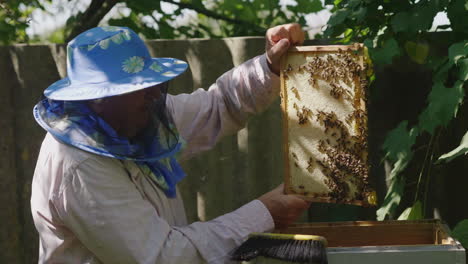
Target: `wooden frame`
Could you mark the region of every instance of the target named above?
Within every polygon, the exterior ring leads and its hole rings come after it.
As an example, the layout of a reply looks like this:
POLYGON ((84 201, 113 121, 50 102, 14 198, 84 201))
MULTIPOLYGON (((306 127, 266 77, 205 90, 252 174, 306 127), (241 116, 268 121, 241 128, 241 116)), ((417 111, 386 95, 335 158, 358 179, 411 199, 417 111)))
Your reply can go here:
POLYGON ((291 225, 287 230, 280 230, 281 233, 300 234, 310 234, 324 236, 328 241, 329 247, 349 247, 403 245, 455 245, 455 241, 449 235, 448 227, 441 220, 432 220, 402 221, 371 221, 337 222, 309 223, 291 225))
MULTIPOLYGON (((281 102, 283 126, 282 128, 283 138, 283 154, 285 173, 285 192, 291 194, 297 194, 302 196, 306 199, 314 202, 331 203, 343 203, 364 206, 369 206, 376 205, 376 196, 375 192, 369 192, 365 194, 363 199, 338 199, 320 194, 312 193, 314 192, 308 193, 306 189, 303 193, 301 193, 294 189, 291 183, 292 176, 290 170, 292 163, 290 159, 289 131, 288 108, 288 98, 291 94, 286 84, 286 73, 290 67, 287 63, 288 56, 295 54, 302 54, 306 57, 309 53, 313 55, 323 53, 348 53, 352 52, 357 53, 363 53, 363 44, 356 44, 352 45, 341 45, 319 46, 310 46, 294 47, 289 50, 286 56, 283 56, 281 63, 280 79, 281 85, 281 102)), ((358 96, 355 97, 359 100, 356 104, 358 109, 365 111, 366 110, 365 101, 358 96)), ((360 55, 358 62, 361 67, 362 71, 365 71, 365 66, 364 55, 360 55)), ((356 90, 362 90, 361 84, 356 90)), ((367 120, 366 122, 366 134, 367 132, 367 120)), ((298 166, 295 161, 293 165, 298 166)), ((356 83, 355 87, 359 86, 356 83)))

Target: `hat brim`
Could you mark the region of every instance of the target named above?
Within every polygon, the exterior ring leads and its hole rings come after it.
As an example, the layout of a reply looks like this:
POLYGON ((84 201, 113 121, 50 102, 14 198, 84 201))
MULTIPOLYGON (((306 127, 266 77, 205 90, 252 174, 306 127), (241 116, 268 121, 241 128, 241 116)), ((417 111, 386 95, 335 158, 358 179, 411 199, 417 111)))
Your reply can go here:
POLYGON ((189 65, 184 61, 172 58, 152 58, 148 64, 151 65, 156 62, 159 68, 156 70, 147 65, 142 71, 136 73, 130 77, 106 82, 92 83, 88 82, 76 83, 70 81, 68 77, 62 79, 52 84, 44 91, 44 95, 48 98, 53 100, 72 101, 97 99, 130 93, 162 83, 166 82, 178 76, 186 70, 189 65))

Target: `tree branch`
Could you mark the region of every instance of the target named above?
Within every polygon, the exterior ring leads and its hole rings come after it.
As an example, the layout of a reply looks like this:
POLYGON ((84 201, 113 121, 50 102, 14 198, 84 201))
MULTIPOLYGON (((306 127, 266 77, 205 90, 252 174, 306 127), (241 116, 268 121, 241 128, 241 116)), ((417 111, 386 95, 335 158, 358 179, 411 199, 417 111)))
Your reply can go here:
POLYGON ((76 21, 71 24, 70 26, 71 30, 67 37, 66 35, 65 41, 68 42, 81 33, 91 28, 96 27, 105 15, 117 4, 118 0, 92 0, 91 4, 84 13, 80 13, 77 17, 76 21))
MULTIPOLYGON (((80 13, 75 17, 75 21, 71 22, 71 24, 66 26, 69 28, 69 32, 65 38, 65 41, 68 42, 81 33, 91 28, 96 27, 103 18, 120 0, 93 0, 84 13, 80 13)), ((189 9, 195 11, 208 17, 225 21, 230 23, 244 26, 253 29, 257 33, 265 35, 266 29, 255 24, 244 20, 231 18, 209 10, 203 7, 198 7, 192 4, 176 2, 173 0, 161 0, 164 2, 173 4, 182 9, 189 9)))
POLYGON ((263 35, 266 33, 266 29, 255 24, 250 22, 239 19, 235 19, 225 16, 219 14, 202 7, 198 7, 193 5, 194 4, 176 2, 172 0, 162 0, 160 1, 173 4, 183 9, 188 9, 193 10, 199 13, 215 19, 223 20, 230 23, 235 24, 251 27, 255 32, 260 33, 263 35))

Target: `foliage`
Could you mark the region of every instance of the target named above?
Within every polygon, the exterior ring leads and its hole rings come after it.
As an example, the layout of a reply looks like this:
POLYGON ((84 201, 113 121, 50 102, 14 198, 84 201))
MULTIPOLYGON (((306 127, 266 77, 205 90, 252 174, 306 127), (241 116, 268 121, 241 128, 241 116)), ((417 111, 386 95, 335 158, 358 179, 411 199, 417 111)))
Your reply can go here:
POLYGON ((239 36, 264 35, 266 29, 273 25, 284 23, 288 21, 298 21, 304 25, 305 21, 304 16, 309 13, 316 12, 324 8, 319 0, 308 1, 304 0, 297 1, 297 6, 286 6, 286 9, 282 9, 278 1, 250 0, 200 1, 202 0, 183 0, 179 2, 170 0, 162 1, 155 1, 147 0, 145 1, 127 1, 127 6, 131 8, 132 12, 129 17, 113 20, 109 23, 119 25, 127 23, 133 23, 133 28, 145 34, 145 36, 152 38, 208 37, 215 38, 231 36, 239 36), (197 20, 192 21, 191 24, 179 26, 175 23, 178 16, 182 14, 185 10, 192 10, 197 12, 197 20), (151 16, 158 25, 158 30, 153 29, 141 23, 139 18, 146 15, 151 16), (176 8, 173 14, 164 13, 161 4, 165 2, 173 4, 176 8), (159 16, 153 16, 155 10, 159 16))
POLYGON ((412 128, 409 132, 407 129, 407 121, 403 121, 397 128, 390 132, 384 143, 383 147, 388 150, 386 157, 395 163, 389 177, 391 183, 389 189, 380 209, 377 212, 377 219, 382 220, 384 219, 386 215, 393 211, 400 202, 403 194, 405 179, 401 175, 401 174, 408 164, 413 155, 411 150, 411 146, 414 145, 416 137, 418 132, 416 128, 412 128))
POLYGON ((439 161, 446 161, 448 162, 459 156, 468 154, 468 131, 463 137, 461 142, 459 146, 453 150, 439 157, 439 161))
MULTIPOLYGON (((388 134, 383 145, 383 149, 386 154, 385 158, 394 165, 389 177, 390 185, 381 207, 377 212, 377 218, 382 221, 386 216, 395 214, 398 206, 401 202, 405 185, 405 170, 412 161, 414 150, 415 141, 430 138, 424 162, 417 185, 413 205, 405 210, 399 219, 424 218, 425 200, 420 200, 422 192, 427 194, 427 188, 420 187, 423 177, 429 177, 429 173, 423 173, 425 167, 430 169, 434 164, 431 159, 426 159, 433 150, 434 133, 441 127, 445 127, 457 116, 457 112, 465 97, 466 83, 468 76, 468 24, 466 20, 468 13, 468 6, 464 0, 411 0, 401 1, 379 0, 326 0, 325 3, 333 5, 333 14, 324 35, 326 38, 344 36, 341 42, 345 43, 354 42, 362 42, 368 47, 370 55, 375 65, 381 67, 392 63, 398 58, 406 57, 425 68, 431 70, 433 74, 433 84, 432 89, 427 99, 427 106, 422 110, 416 123, 408 128, 408 121, 404 121, 388 134), (441 28, 451 28, 450 35, 457 42, 449 44, 448 57, 431 52, 427 34, 431 28, 434 17, 440 12, 446 12, 451 24, 441 28)), ((442 160, 450 160, 467 152, 468 136, 465 135, 459 147, 439 158, 442 160)))
POLYGON ((468 248, 468 220, 464 220, 460 222, 454 227, 454 228, 451 233, 452 237, 453 237, 459 241, 464 246, 462 247, 468 248))
POLYGON ((417 201, 412 207, 409 207, 403 211, 403 212, 398 219, 399 220, 414 220, 421 219, 423 218, 422 205, 421 201, 417 201))
MULTIPOLYGON (((49 39, 55 42, 63 40, 68 41, 81 32, 100 24, 105 15, 118 4, 127 6, 130 10, 129 14, 121 17, 108 20, 109 25, 130 27, 137 32, 149 39, 161 38, 165 39, 182 38, 195 38, 204 37, 215 38, 239 36, 264 36, 266 29, 272 26, 293 21, 306 25, 305 15, 319 11, 323 9, 322 2, 318 0, 296 0, 296 4, 282 6, 278 1, 254 0, 225 0, 221 1, 207 0, 150 0, 128 1, 91 0, 89 7, 85 10, 74 15, 68 19, 65 27, 53 32, 49 39), (189 10, 195 12, 196 16, 186 24, 180 23, 180 17, 189 10), (172 6, 173 12, 165 12, 164 6, 172 6)), ((27 19, 32 10, 39 8, 43 9, 38 0, 23 1, 22 9, 18 0, 7 0, 0 12, 0 34, 0 39, 3 43, 22 42, 28 42, 25 30, 28 26, 27 19)))
POLYGON ((29 16, 34 9, 37 8, 43 9, 42 5, 40 4, 38 0, 28 0, 24 1, 10 0, 5 1, 0 1, 0 43, 5 45, 14 42, 28 42, 28 37, 26 33, 26 29, 29 25, 29 16))

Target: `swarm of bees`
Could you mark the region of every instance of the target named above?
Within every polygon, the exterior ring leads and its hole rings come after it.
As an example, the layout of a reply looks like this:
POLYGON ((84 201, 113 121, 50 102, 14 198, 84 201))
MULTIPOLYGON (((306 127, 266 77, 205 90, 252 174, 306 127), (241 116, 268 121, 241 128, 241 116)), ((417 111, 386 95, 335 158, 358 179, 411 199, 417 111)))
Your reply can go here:
MULTIPOLYGON (((318 141, 317 150, 322 154, 322 158, 310 157, 304 160, 301 164, 296 154, 292 152, 295 167, 299 168, 302 163, 306 172, 312 173, 318 168, 325 177, 324 183, 329 189, 329 193, 309 193, 302 184, 296 186, 296 192, 313 197, 326 196, 336 202, 348 203, 354 200, 363 200, 365 194, 371 190, 369 182, 369 170, 367 152, 367 114, 365 109, 362 105, 362 100, 366 103, 366 88, 368 83, 364 72, 366 65, 358 62, 359 55, 349 50, 345 51, 340 49, 333 54, 315 54, 304 64, 296 66, 288 64, 282 72, 284 78, 289 79, 288 75, 299 73, 308 77, 307 83, 316 90, 327 89, 330 97, 340 102, 346 101, 351 104, 354 110, 341 121, 335 112, 316 109, 311 110, 305 105, 300 107, 295 102, 293 106, 300 126, 305 125, 314 121, 323 128, 324 138, 318 141), (351 184, 355 187, 350 188, 351 184)), ((300 91, 295 87, 291 87, 291 92, 300 103, 301 99, 300 91)))
POLYGON ((366 156, 363 156, 365 145, 363 145, 365 138, 355 136, 351 136, 343 122, 339 120, 334 112, 326 113, 320 110, 317 116, 317 120, 324 128, 324 132, 329 136, 324 140, 319 140, 318 150, 325 155, 324 159, 318 163, 321 167, 328 179, 324 182, 330 189, 329 195, 339 202, 344 201, 349 195, 349 191, 348 181, 353 180, 357 188, 357 192, 362 192, 368 184, 368 168, 366 162, 366 156), (330 138, 335 140, 330 142, 330 138))
MULTIPOLYGON (((332 88, 330 92, 331 96, 338 100, 342 99, 350 100, 353 98, 349 92, 342 88, 340 81, 349 86, 355 81, 357 76, 359 79, 362 68, 356 61, 355 56, 347 52, 341 51, 336 56, 336 58, 330 55, 325 55, 323 59, 318 56, 312 58, 312 60, 305 65, 301 65, 297 69, 299 73, 303 73, 305 71, 309 73, 309 77, 308 81, 311 86, 318 89, 318 80, 322 80, 329 84, 332 88)), ((288 78, 288 74, 294 70, 291 64, 288 64, 286 68, 283 72, 283 77, 288 78)), ((361 78, 360 81, 365 86, 365 78, 361 78)))
POLYGON ((296 110, 296 114, 299 120, 298 123, 301 125, 303 125, 307 123, 309 118, 312 117, 312 111, 308 108, 304 106, 300 109, 299 108, 295 102, 292 107, 296 110))

